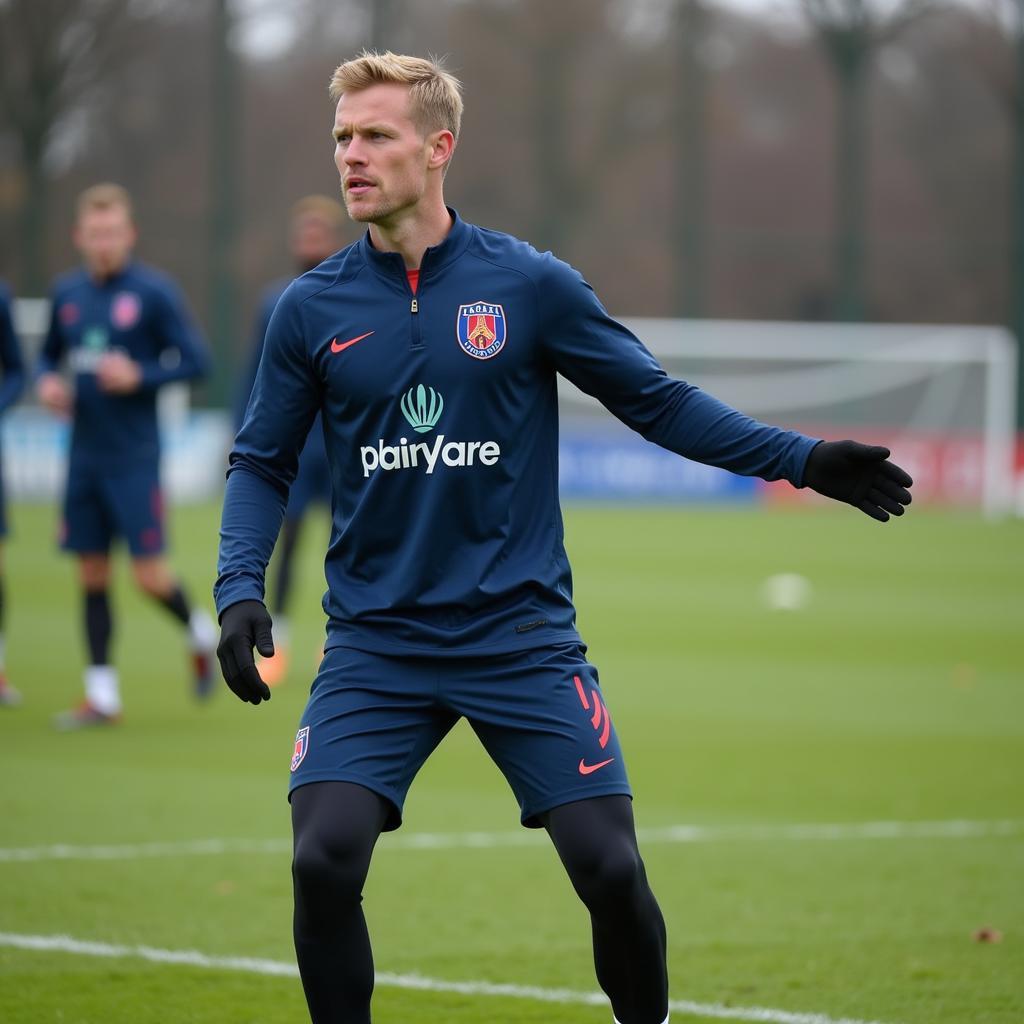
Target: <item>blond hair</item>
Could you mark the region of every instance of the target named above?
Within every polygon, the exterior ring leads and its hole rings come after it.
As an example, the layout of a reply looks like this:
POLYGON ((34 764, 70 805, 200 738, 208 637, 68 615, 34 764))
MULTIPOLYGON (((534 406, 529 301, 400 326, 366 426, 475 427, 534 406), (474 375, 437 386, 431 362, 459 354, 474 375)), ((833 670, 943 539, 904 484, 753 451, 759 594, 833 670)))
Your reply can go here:
POLYGON ((119 206, 125 208, 130 220, 133 215, 133 205, 130 195, 126 189, 120 185, 108 182, 97 184, 86 189, 79 194, 76 201, 76 215, 79 219, 88 212, 95 210, 105 210, 119 206))
POLYGON ((460 81, 444 69, 440 58, 427 59, 393 53, 364 50, 358 57, 340 64, 335 70, 330 81, 329 92, 331 99, 336 102, 343 93, 365 90, 376 84, 399 84, 408 86, 410 93, 410 116, 424 134, 440 130, 448 130, 458 140, 463 108, 460 81))
POLYGON ((291 208, 289 220, 293 223, 309 218, 317 220, 324 224, 333 231, 340 234, 343 230, 347 220, 343 206, 339 202, 324 195, 308 195, 296 201, 291 208))

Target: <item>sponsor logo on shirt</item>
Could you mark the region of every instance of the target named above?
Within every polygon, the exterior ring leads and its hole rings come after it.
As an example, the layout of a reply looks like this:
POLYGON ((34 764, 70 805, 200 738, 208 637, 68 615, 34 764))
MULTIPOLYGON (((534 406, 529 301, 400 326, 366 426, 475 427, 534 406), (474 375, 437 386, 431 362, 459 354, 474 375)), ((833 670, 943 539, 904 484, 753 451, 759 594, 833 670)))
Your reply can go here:
POLYGON ((403 415, 415 431, 422 433, 432 430, 436 425, 443 410, 444 405, 442 396, 431 387, 426 389, 422 384, 412 388, 403 395, 400 404, 403 415))
POLYGON ((109 344, 109 335, 105 327, 94 326, 87 329, 84 333, 82 337, 81 347, 87 349, 94 351, 98 351, 105 350, 109 344))
POLYGON ((499 304, 481 300, 476 302, 460 305, 457 320, 457 339, 460 346, 466 354, 476 359, 490 359, 499 353, 504 346, 507 337, 506 322, 503 307, 499 304))
MULTIPOLYGON (((361 446, 360 453, 364 478, 379 470, 387 472, 397 470, 422 469, 426 475, 432 475, 437 467, 462 468, 478 465, 487 467, 495 465, 500 460, 501 450, 497 441, 461 441, 449 440, 440 432, 429 442, 411 443, 407 437, 401 437, 396 445, 387 444, 382 438, 374 446, 361 446)), ((414 431, 423 434, 431 432, 439 421, 444 409, 443 396, 431 387, 416 385, 402 395, 399 403, 402 414, 414 431)))
POLYGON ((72 371, 77 374, 95 373, 99 362, 109 349, 109 334, 105 327, 93 326, 85 330, 82 336, 81 344, 72 349, 69 354, 69 365, 72 371))

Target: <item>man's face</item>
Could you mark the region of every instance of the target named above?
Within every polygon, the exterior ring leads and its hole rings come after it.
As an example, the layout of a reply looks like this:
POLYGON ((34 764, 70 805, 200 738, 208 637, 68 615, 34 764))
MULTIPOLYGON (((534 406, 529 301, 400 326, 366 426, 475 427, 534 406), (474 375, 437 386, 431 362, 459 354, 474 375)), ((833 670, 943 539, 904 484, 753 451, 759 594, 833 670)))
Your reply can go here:
POLYGON ((73 234, 74 243, 82 256, 87 268, 94 276, 107 277, 121 270, 126 264, 136 240, 136 233, 129 212, 125 207, 116 204, 107 207, 86 209, 79 215, 73 234))
POLYGON ((306 214, 298 217, 291 225, 290 239, 292 255, 297 266, 305 270, 311 269, 333 254, 340 246, 340 239, 334 226, 315 214, 306 214))
POLYGON ((349 215, 354 221, 386 225, 403 212, 415 207, 426 191, 428 164, 432 150, 431 137, 424 137, 409 115, 409 89, 405 85, 387 83, 375 85, 365 90, 342 94, 337 105, 334 131, 335 145, 335 162, 341 178, 342 195, 349 215))

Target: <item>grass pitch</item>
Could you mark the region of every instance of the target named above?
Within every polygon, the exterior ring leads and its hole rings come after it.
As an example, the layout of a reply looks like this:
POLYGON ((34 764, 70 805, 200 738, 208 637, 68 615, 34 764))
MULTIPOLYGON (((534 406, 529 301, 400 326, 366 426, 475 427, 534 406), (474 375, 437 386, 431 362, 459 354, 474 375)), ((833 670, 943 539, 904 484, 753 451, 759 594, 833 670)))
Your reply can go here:
MULTIPOLYGON (((643 853, 669 928, 672 998, 704 1005, 673 1014, 673 1021, 709 1022, 731 1012, 739 1019, 880 1021, 884 1024, 1018 1024, 1024 1013, 1024 522, 998 524, 915 509, 906 520, 881 527, 850 510, 570 509, 565 514, 580 620, 629 761, 639 826, 706 825, 690 842, 648 841, 643 853), (799 573, 812 585, 809 602, 798 611, 772 611, 762 603, 761 583, 778 573, 799 573), (945 824, 947 835, 913 834, 914 822, 989 822, 977 828, 945 824), (829 836, 783 829, 801 823, 846 825, 829 836), (870 821, 898 823, 884 839, 859 827, 870 821), (984 925, 1002 933, 1000 943, 972 939, 984 925)), ((134 592, 122 567, 115 593, 115 652, 126 702, 125 724, 115 730, 57 736, 49 717, 80 697, 82 647, 73 566, 53 549, 56 519, 50 508, 16 507, 5 552, 9 673, 26 698, 24 707, 0 712, 0 1020, 9 1024, 286 1024, 307 1019, 297 979, 234 970, 15 948, 11 936, 67 936, 79 941, 291 962, 287 767, 321 629, 323 517, 307 525, 294 608, 293 673, 268 706, 244 706, 224 689, 204 708, 190 700, 182 641, 166 616, 134 592), (203 840, 276 840, 265 849, 146 848, 145 844, 203 840), (74 858, 39 849, 51 844, 89 847, 74 858), (85 855, 98 844, 127 844, 104 859, 85 855)), ((594 991, 587 920, 545 843, 516 846, 517 806, 464 723, 445 742, 411 789, 403 830, 378 848, 365 899, 379 971, 434 979, 594 991), (403 834, 492 832, 491 845, 410 848, 403 834)), ((380 986, 374 1020, 415 1024, 518 1022, 608 1024, 604 1007, 380 986)), ((197 599, 210 601, 219 510, 211 505, 173 510, 174 559, 197 599)))

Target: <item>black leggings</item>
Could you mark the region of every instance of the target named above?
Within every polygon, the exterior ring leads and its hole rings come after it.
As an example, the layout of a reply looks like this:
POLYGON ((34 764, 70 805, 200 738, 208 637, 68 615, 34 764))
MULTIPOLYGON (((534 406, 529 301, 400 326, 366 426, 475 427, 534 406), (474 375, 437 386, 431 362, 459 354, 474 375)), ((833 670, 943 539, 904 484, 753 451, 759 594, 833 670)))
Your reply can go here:
MULTIPOLYGON (((313 1024, 369 1024, 374 962, 360 900, 373 849, 391 805, 365 787, 345 782, 320 782, 298 788, 291 797, 294 838, 294 938, 300 973, 313 1024)), ((662 1024, 668 1012, 664 922, 648 883, 636 843, 630 799, 622 795, 587 799, 558 807, 543 816, 543 821, 579 897, 591 914, 596 974, 621 1024, 662 1024)))
POLYGON ((555 808, 542 819, 575 890, 591 915, 594 959, 598 982, 610 1000, 617 1019, 622 1024, 663 1024, 667 1016, 668 988, 666 961, 666 932, 663 917, 651 890, 637 846, 630 798, 623 796, 608 796, 582 800, 555 808))
POLYGON ((291 590, 294 556, 301 533, 303 521, 301 517, 286 517, 280 532, 274 589, 274 600, 273 609, 275 616, 286 615, 288 601, 291 590))

